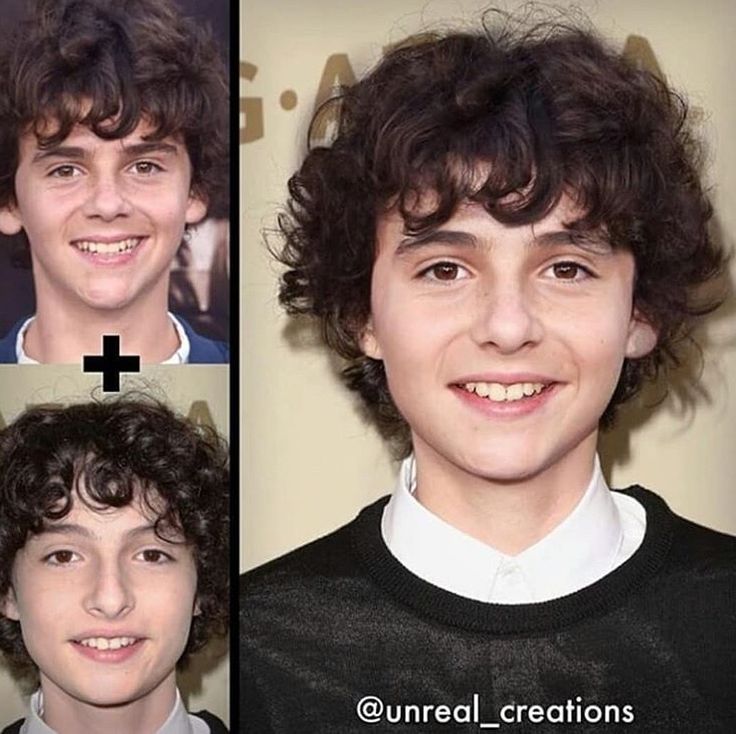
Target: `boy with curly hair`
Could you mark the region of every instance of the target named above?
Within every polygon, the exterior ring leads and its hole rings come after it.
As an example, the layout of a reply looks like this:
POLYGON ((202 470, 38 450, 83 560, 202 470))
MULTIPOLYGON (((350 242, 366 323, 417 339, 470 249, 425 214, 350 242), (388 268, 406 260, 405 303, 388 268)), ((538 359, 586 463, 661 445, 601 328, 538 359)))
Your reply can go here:
POLYGON ((448 32, 392 49, 371 72, 329 105, 339 116, 334 141, 313 147, 289 183, 290 203, 278 222, 283 236, 281 300, 289 312, 314 316, 331 348, 347 361, 344 376, 404 457, 397 488, 338 531, 244 575, 241 581, 241 665, 244 724, 254 731, 363 731, 369 723, 384 731, 466 731, 513 726, 515 731, 598 731, 617 726, 637 732, 734 731, 736 717, 731 663, 735 654, 736 540, 675 515, 658 495, 638 486, 610 492, 596 454, 600 426, 611 425, 616 408, 671 362, 694 317, 718 305, 698 298, 695 290, 721 272, 725 256, 707 231, 712 209, 701 185, 698 145, 687 124, 685 102, 666 83, 622 58, 592 31, 554 22, 523 29, 509 22, 477 32, 448 32))
POLYGON ((227 345, 198 336, 184 320, 168 311, 170 267, 187 229, 205 217, 209 200, 227 186, 228 94, 223 61, 211 34, 180 14, 171 0, 37 0, 29 18, 21 24, 0 54, 0 232, 9 235, 25 233, 30 247, 37 313, 19 321, 0 342, 0 362, 79 362, 83 354, 97 354, 103 333, 119 334, 126 352, 140 355, 143 362, 174 363, 227 362, 227 345))
POLYGON ((176 668, 215 635, 225 635, 228 625, 228 466, 226 445, 213 431, 197 427, 150 399, 126 397, 112 401, 28 409, 0 434, 0 649, 7 661, 20 673, 37 675, 41 685, 31 698, 28 717, 5 728, 3 734, 203 734, 227 731, 222 721, 207 711, 187 715, 176 685, 176 668))

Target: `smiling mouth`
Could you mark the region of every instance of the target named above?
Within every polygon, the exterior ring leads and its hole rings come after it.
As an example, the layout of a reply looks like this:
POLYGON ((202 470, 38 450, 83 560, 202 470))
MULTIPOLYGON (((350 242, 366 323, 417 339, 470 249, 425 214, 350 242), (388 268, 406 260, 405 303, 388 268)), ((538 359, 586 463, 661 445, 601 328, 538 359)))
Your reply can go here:
POLYGON ((115 637, 111 638, 99 637, 91 637, 78 640, 74 640, 75 643, 87 647, 99 650, 116 650, 130 646, 136 643, 143 638, 125 637, 115 637))
POLYGON ((524 382, 509 384, 504 384, 496 382, 470 382, 457 384, 457 386, 469 393, 475 394, 492 402, 513 402, 538 395, 554 383, 542 383, 524 382))
POLYGON ((89 240, 76 240, 71 243, 75 248, 82 252, 100 255, 116 255, 130 252, 137 248, 143 240, 143 237, 132 237, 114 242, 100 242, 89 240))

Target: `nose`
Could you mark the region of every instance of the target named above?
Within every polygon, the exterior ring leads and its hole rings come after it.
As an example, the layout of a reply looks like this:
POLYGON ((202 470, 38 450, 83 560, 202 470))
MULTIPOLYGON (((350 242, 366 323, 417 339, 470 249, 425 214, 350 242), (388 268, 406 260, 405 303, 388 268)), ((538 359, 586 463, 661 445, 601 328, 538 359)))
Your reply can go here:
POLYGON ((128 216, 131 211, 131 205, 125 190, 125 185, 114 172, 90 176, 88 195, 84 205, 84 212, 88 217, 99 218, 105 221, 111 221, 121 216, 128 216))
POLYGON ((88 591, 85 598, 85 609, 95 616, 113 619, 123 616, 133 609, 135 605, 135 600, 131 581, 126 572, 116 560, 102 562, 93 572, 88 591))
POLYGON ((501 353, 512 353, 536 343, 541 339, 543 332, 540 304, 535 301, 534 295, 525 286, 523 282, 512 280, 504 283, 496 280, 492 283, 488 283, 478 290, 477 307, 471 329, 471 336, 478 345, 492 345, 501 353))

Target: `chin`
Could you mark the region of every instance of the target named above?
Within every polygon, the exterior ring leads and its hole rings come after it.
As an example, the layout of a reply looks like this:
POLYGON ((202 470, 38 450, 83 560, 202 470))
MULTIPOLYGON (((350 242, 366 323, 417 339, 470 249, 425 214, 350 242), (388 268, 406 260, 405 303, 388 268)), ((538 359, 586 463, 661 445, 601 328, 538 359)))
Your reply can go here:
POLYGON ((458 455, 446 457, 450 463, 458 470, 466 474, 491 481, 508 482, 524 479, 536 473, 536 466, 532 466, 528 457, 523 455, 511 456, 506 452, 490 451, 483 451, 471 452, 465 451, 458 455))
POLYGON ((89 692, 87 696, 79 696, 79 699, 90 705, 107 708, 124 706, 140 698, 140 694, 138 695, 132 692, 122 691, 105 691, 99 689, 93 692, 89 692))
POLYGON ((469 473, 488 481, 500 484, 511 484, 528 480, 543 470, 543 467, 539 467, 532 465, 527 461, 521 460, 517 462, 508 461, 484 462, 479 462, 469 468, 469 473))
POLYGON ((486 480, 499 483, 510 483, 526 481, 543 472, 556 462, 554 456, 536 455, 531 451, 528 443, 518 446, 511 446, 502 442, 496 442, 491 446, 485 445, 472 452, 465 451, 458 458, 456 466, 467 473, 486 480))
POLYGON ((70 697, 82 703, 93 706, 108 708, 127 705, 145 695, 145 689, 137 683, 129 680, 105 680, 103 675, 94 681, 94 687, 90 687, 90 681, 80 681, 78 686, 67 686, 63 688, 70 697))
POLYGON ((107 292, 102 293, 90 293, 82 295, 82 299, 89 308, 102 311, 114 311, 122 309, 129 305, 133 299, 129 294, 118 294, 107 292))

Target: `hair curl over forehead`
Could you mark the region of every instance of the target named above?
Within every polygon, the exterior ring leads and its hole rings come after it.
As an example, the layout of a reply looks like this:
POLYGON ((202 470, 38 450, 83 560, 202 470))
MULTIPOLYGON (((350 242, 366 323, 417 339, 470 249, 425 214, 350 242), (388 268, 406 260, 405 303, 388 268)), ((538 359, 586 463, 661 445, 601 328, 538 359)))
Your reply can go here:
POLYGON ((478 32, 449 32, 394 47, 368 75, 317 112, 337 114, 338 130, 331 144, 313 143, 300 168, 289 181, 289 203, 278 219, 283 243, 273 252, 286 267, 281 279, 280 300, 290 313, 310 314, 318 319, 326 342, 348 361, 343 373, 349 387, 357 391, 389 437, 406 438, 406 425, 391 400, 382 363, 362 355, 359 340, 370 314, 371 276, 375 253, 376 217, 393 205, 403 214, 407 233, 422 233, 447 221, 463 201, 479 202, 496 220, 512 226, 537 222, 552 210, 565 193, 571 196, 582 216, 566 225, 572 230, 604 232, 613 246, 630 249, 636 260, 635 307, 658 330, 658 345, 648 357, 627 361, 603 421, 610 424, 616 406, 636 394, 645 379, 655 377, 662 366, 678 362, 676 347, 694 317, 718 305, 697 300, 695 289, 721 272, 725 255, 707 231, 712 209, 701 182, 702 152, 690 129, 687 102, 661 79, 623 59, 591 30, 577 24, 546 22, 529 28, 493 12, 478 32), (415 204, 429 190, 436 205, 429 210, 415 204))
MULTIPOLYGON (((67 516, 75 502, 82 501, 94 510, 119 508, 140 502, 144 511, 155 519, 155 531, 165 540, 175 534, 191 546, 197 573, 197 599, 201 613, 193 618, 190 636, 180 663, 192 652, 203 646, 212 636, 225 634, 228 624, 229 472, 227 446, 213 430, 192 424, 161 404, 147 397, 125 398, 58 407, 30 408, 0 433, 0 596, 6 595, 11 587, 14 559, 31 535, 41 533, 48 523, 67 516)), ((27 669, 33 665, 23 643, 19 623, 0 615, 0 649, 14 665, 27 669)))
POLYGON ((77 123, 87 126, 102 139, 118 139, 130 134, 143 119, 154 127, 148 139, 159 140, 171 135, 182 138, 192 163, 192 189, 205 200, 218 200, 227 188, 228 95, 224 62, 209 30, 180 15, 172 0, 36 0, 29 18, 21 23, 0 55, 0 207, 13 202, 19 137, 29 130, 34 131, 43 147, 63 142, 77 123))

